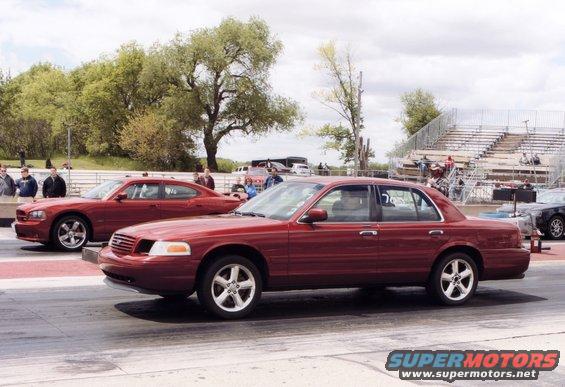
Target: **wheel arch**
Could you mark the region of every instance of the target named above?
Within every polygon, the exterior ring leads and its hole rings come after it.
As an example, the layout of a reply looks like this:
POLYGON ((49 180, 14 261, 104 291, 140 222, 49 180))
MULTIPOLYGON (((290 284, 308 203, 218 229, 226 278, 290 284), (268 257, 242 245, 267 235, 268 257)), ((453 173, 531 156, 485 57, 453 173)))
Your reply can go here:
POLYGON ((442 258, 450 254, 459 252, 460 253, 464 253, 468 255, 472 258, 476 265, 479 273, 479 278, 483 278, 482 277, 484 270, 484 261, 481 253, 476 247, 464 244, 456 244, 446 248, 439 253, 435 259, 433 263, 432 267, 430 271, 430 276, 432 275, 437 265, 442 258))
POLYGON ((196 282, 195 284, 197 287, 207 267, 216 259, 223 256, 232 254, 235 255, 239 255, 248 259, 254 263, 261 274, 263 285, 263 289, 267 287, 269 275, 267 261, 261 252, 255 248, 245 244, 235 243, 228 244, 217 246, 206 253, 198 266, 196 274, 196 282))

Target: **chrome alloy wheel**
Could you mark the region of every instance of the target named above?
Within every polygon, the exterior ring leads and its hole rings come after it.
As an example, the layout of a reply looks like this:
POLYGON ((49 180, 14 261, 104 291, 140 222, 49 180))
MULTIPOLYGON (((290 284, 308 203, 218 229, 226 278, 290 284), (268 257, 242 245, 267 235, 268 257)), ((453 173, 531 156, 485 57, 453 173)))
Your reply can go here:
POLYGON ((551 235, 554 239, 560 238, 563 236, 564 228, 564 223, 562 219, 558 217, 554 217, 551 221, 549 228, 551 235))
POLYGON ((68 221, 61 223, 57 232, 57 236, 60 243, 66 248, 70 249, 74 249, 79 247, 86 242, 87 235, 86 226, 81 222, 73 219, 68 221))
POLYGON ((453 259, 446 264, 443 269, 441 275, 441 289, 443 293, 449 300, 456 301, 464 299, 472 290, 474 282, 474 276, 473 271, 469 263, 461 259, 453 259))
POLYGON ((252 301, 254 297, 256 289, 255 279, 250 270, 243 266, 238 264, 229 264, 217 271, 213 278, 211 286, 211 294, 216 305, 227 312, 237 312, 246 308, 252 301))

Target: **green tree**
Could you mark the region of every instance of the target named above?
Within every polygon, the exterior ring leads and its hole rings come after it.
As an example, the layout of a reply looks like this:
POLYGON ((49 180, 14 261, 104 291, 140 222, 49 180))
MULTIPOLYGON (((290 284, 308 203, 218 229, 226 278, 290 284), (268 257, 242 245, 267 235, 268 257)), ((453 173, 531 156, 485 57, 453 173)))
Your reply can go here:
POLYGON ((143 48, 134 43, 129 43, 119 48, 114 56, 103 57, 96 61, 88 63, 74 70, 71 75, 74 86, 78 93, 78 97, 72 111, 71 125, 81 132, 87 131, 86 148, 90 155, 122 155, 122 150, 119 145, 118 137, 121 130, 136 112, 150 106, 153 101, 145 92, 141 78, 146 58, 146 54, 143 48))
POLYGON ((324 148, 335 150, 341 153, 341 159, 346 162, 353 160, 355 155, 355 148, 356 134, 361 132, 363 128, 363 117, 358 117, 359 113, 358 97, 359 83, 350 49, 339 53, 334 42, 328 42, 318 47, 318 54, 321 61, 316 67, 328 76, 331 86, 314 93, 315 97, 325 106, 336 112, 341 119, 345 120, 345 124, 328 124, 307 133, 325 139, 324 148))
POLYGON ((407 136, 411 136, 435 118, 441 114, 441 112, 436 102, 435 98, 431 93, 418 88, 416 90, 402 94, 401 101, 403 108, 401 115, 397 120, 401 123, 407 136))
POLYGON ((134 159, 140 161, 148 168, 161 169, 161 168, 172 169, 178 169, 190 167, 194 161, 189 155, 194 146, 192 138, 184 133, 182 129, 177 126, 174 121, 167 118, 154 109, 143 112, 136 113, 125 126, 121 131, 119 137, 119 145, 134 159))
POLYGON ((207 157, 207 165, 214 170, 218 169, 216 158, 219 144, 223 138, 237 132, 249 135, 260 135, 273 131, 290 130, 301 117, 297 102, 273 93, 269 80, 269 72, 281 51, 282 45, 280 41, 274 38, 265 22, 253 17, 247 23, 230 18, 214 28, 206 28, 195 31, 186 36, 178 35, 170 44, 156 49, 162 60, 162 65, 155 64, 151 65, 165 75, 169 86, 166 97, 162 103, 168 114, 187 129, 196 130, 202 138, 207 157))

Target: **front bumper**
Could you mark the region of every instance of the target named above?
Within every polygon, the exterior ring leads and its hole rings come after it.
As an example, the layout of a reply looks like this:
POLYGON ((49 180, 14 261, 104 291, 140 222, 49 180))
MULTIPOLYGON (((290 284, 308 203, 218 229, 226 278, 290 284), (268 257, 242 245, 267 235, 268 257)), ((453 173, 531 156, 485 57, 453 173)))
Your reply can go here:
POLYGON ((18 239, 34 242, 47 242, 51 239, 49 234, 50 228, 46 221, 27 221, 23 222, 17 221, 12 225, 18 239))
POLYGON ((193 291, 196 268, 196 264, 188 257, 133 257, 128 255, 118 256, 108 246, 100 251, 98 258, 98 266, 106 276, 106 282, 109 286, 123 290, 126 288, 131 291, 148 294, 176 294, 189 293, 193 291))

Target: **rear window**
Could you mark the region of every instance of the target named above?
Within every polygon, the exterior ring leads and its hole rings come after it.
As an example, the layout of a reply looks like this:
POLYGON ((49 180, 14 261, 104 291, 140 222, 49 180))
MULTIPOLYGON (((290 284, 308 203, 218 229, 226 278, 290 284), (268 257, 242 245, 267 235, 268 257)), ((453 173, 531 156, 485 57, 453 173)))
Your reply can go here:
POLYGON ((178 200, 183 199, 189 199, 198 195, 198 192, 194 189, 186 186, 166 184, 165 187, 165 199, 174 199, 178 200))
POLYGON ((380 198, 380 217, 382 222, 432 221, 440 221, 441 217, 436 208, 428 197, 419 190, 405 187, 383 186, 379 186, 380 198))

